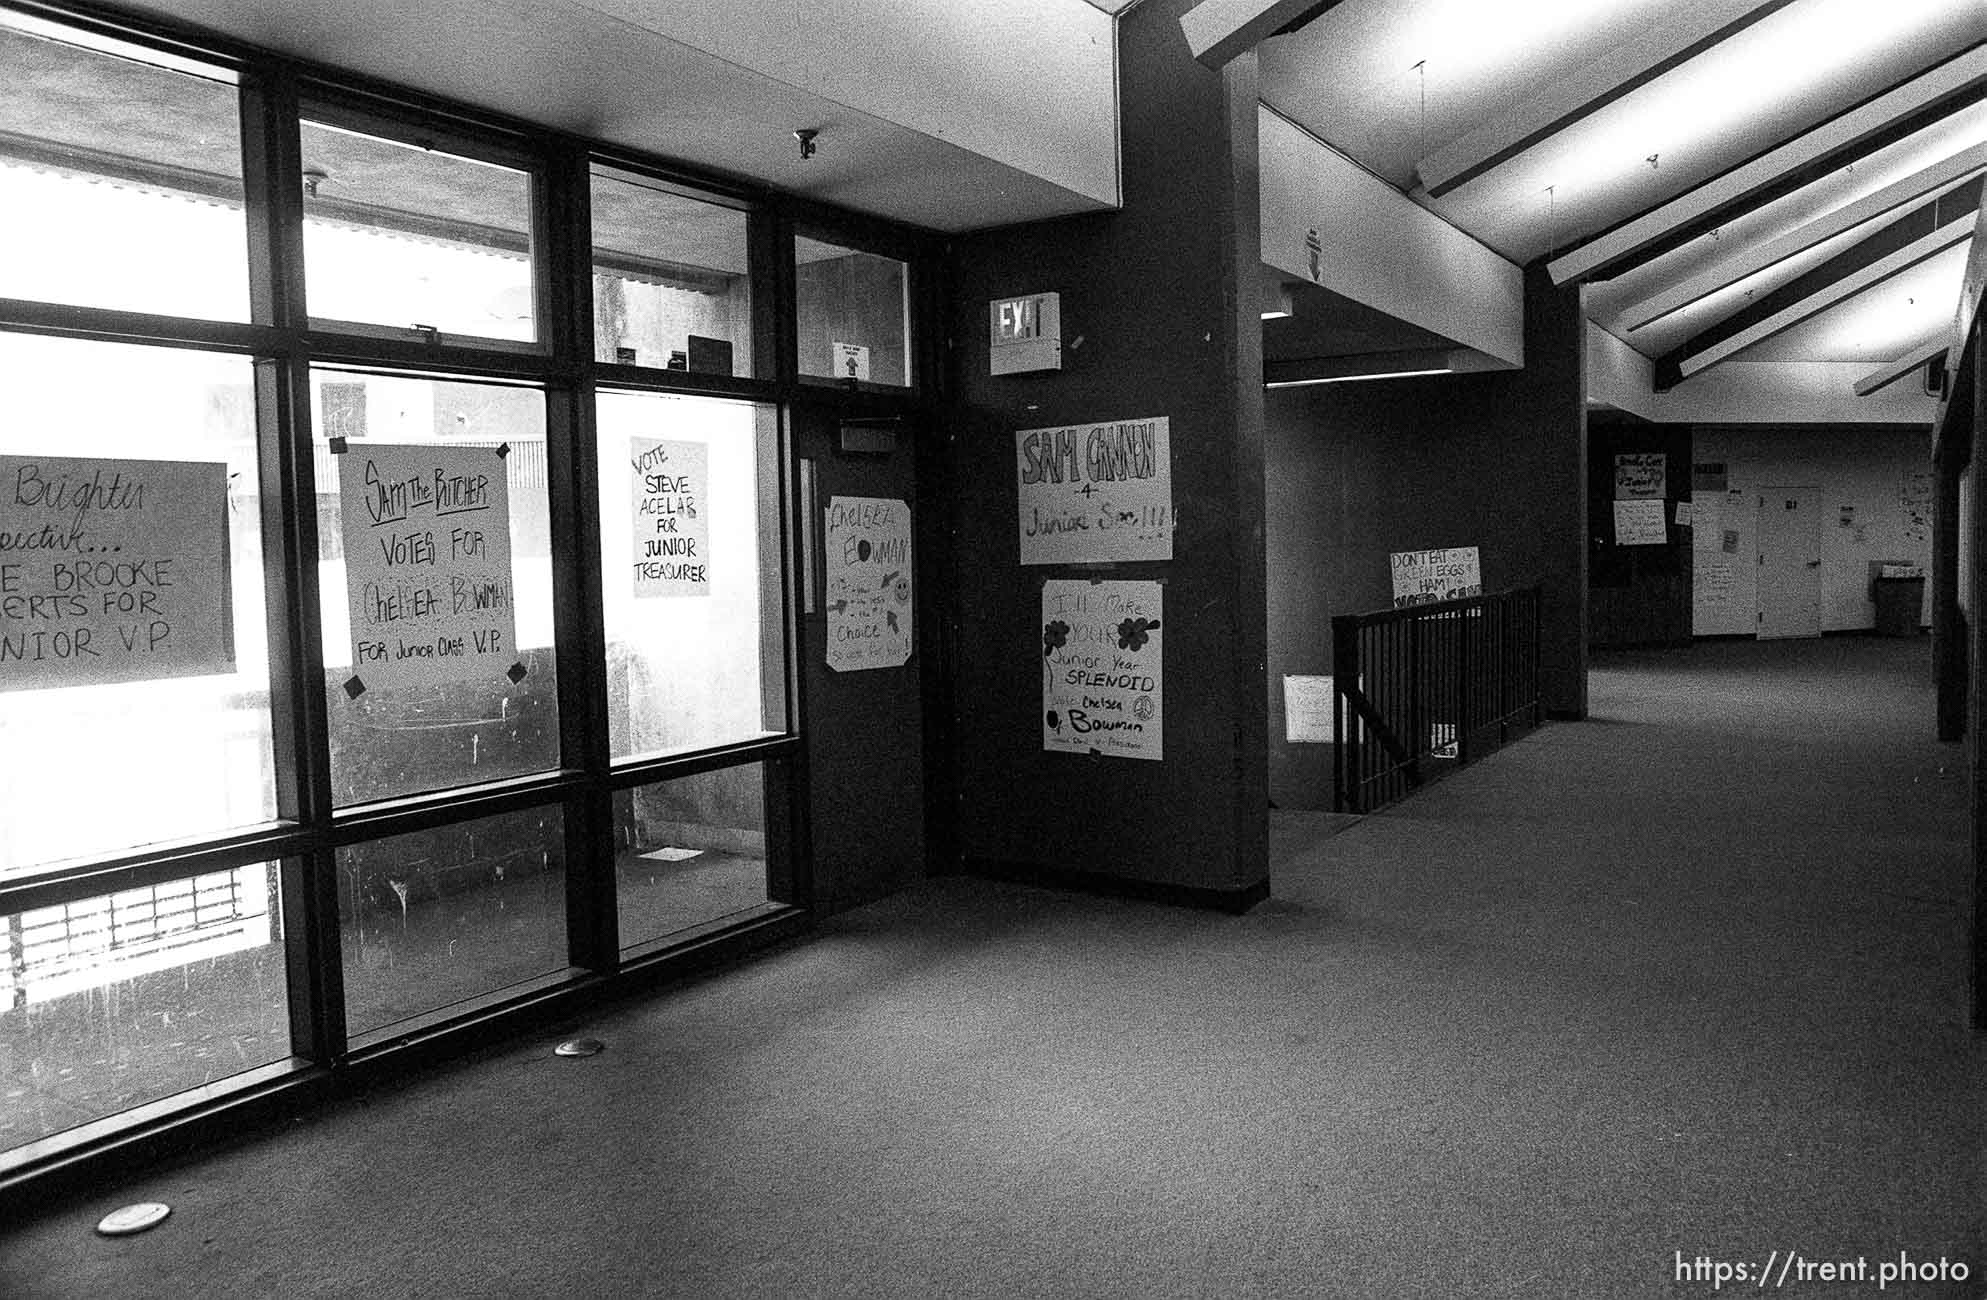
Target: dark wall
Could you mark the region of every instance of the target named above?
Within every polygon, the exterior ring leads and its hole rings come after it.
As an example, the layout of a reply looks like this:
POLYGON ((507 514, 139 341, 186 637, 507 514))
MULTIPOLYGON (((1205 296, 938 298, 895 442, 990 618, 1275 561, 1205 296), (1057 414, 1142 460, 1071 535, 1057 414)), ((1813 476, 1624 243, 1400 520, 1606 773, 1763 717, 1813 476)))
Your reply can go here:
POLYGON ((1329 808, 1331 746, 1284 742, 1283 675, 1331 673, 1330 617, 1391 606, 1390 553, 1428 548, 1478 546, 1485 592, 1542 582, 1542 688, 1547 709, 1558 717, 1585 714, 1586 464, 1584 338, 1576 293, 1552 289, 1540 267, 1526 272, 1525 369, 1517 371, 1322 385, 1271 391, 1267 406, 1269 794, 1280 808, 1329 808))
POLYGON ((1153 0, 1128 14, 1120 30, 1124 210, 1002 230, 960 239, 953 247, 954 538, 958 608, 955 650, 959 853, 969 866, 1034 874, 1082 873, 1187 890, 1247 891, 1266 882, 1266 806, 1262 743, 1263 604, 1260 325, 1256 301, 1236 293, 1259 275, 1255 64, 1248 55, 1216 74, 1193 61, 1177 23, 1189 0, 1153 0), (1169 417, 1176 528, 1172 561, 1087 566, 1020 566, 1016 530, 1015 430, 1158 415, 1169 417), (1041 737, 1041 585, 1046 577, 1164 579, 1164 761, 1043 752, 1041 737), (1044 290, 1060 292, 1065 363, 1061 372, 997 377, 989 375, 988 300, 1044 290))
POLYGON ((1692 426, 1628 422, 1592 424, 1589 440, 1588 510, 1590 607, 1589 644, 1596 647, 1688 644, 1692 638, 1693 532, 1675 523, 1677 504, 1692 500, 1692 426), (1666 459, 1664 511, 1666 544, 1617 546, 1614 511, 1616 454, 1662 452, 1666 459))

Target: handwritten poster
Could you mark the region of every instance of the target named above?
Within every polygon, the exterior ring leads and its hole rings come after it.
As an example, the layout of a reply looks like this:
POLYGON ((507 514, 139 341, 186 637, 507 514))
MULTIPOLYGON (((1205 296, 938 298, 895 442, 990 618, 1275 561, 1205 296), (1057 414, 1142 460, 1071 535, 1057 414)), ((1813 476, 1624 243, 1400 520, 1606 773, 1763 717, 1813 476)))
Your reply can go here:
POLYGON ((1615 456, 1615 497, 1619 500, 1662 498, 1666 492, 1666 455, 1662 453, 1622 453, 1615 456))
POLYGON ((633 573, 635 597, 709 596, 708 447, 703 443, 638 438, 631 439, 631 475, 633 495, 633 573))
POLYGON ((901 666, 911 657, 913 629, 912 534, 910 506, 899 500, 856 497, 832 497, 826 510, 824 555, 826 563, 827 663, 831 669, 845 672, 901 666))
POLYGON ((232 672, 235 663, 228 555, 227 471, 221 463, 17 456, 0 456, 0 692, 232 672))
POLYGON ((1287 675, 1283 676, 1284 694, 1286 743, 1331 743, 1333 738, 1334 682, 1330 675, 1287 675))
POLYGON ((1016 431, 1020 564, 1157 560, 1171 560, 1174 525, 1168 416, 1096 424, 1016 431))
POLYGON ((352 697, 369 690, 524 676, 517 650, 505 448, 353 443, 338 463, 354 673, 345 688, 352 697))
POLYGON ((1042 587, 1043 749, 1148 760, 1163 759, 1162 618, 1163 585, 1155 581, 1100 581, 1049 578, 1042 587))
POLYGON ((1615 522, 1616 545, 1659 545, 1668 542, 1662 498, 1656 497, 1625 500, 1617 500, 1613 503, 1615 522))
POLYGON ((1482 594, 1478 547, 1461 547, 1392 553, 1390 563, 1394 608, 1482 594))
POLYGON ((1721 562, 1707 565, 1704 570, 1703 595, 1705 604, 1726 604, 1732 599, 1734 584, 1734 575, 1732 565, 1721 562))
POLYGON ((1932 476, 1928 470, 1908 469, 1903 472, 1900 485, 1900 505, 1904 516, 1903 539, 1906 545, 1925 545, 1929 543, 1932 515, 1932 476))

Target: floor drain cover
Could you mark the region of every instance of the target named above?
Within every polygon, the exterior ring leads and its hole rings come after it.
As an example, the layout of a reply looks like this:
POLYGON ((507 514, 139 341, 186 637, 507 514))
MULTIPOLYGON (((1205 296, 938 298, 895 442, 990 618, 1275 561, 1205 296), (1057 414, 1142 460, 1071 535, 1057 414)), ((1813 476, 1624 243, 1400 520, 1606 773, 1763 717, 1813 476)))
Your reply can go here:
POLYGON ((142 1202, 125 1206, 105 1216, 97 1225, 97 1233, 108 1236, 125 1236, 143 1232, 163 1221, 171 1212, 168 1204, 153 1202, 142 1202))
POLYGON ((563 1057, 586 1057, 601 1053, 605 1045, 601 1040, 588 1038, 563 1041, 555 1047, 554 1054, 563 1057))

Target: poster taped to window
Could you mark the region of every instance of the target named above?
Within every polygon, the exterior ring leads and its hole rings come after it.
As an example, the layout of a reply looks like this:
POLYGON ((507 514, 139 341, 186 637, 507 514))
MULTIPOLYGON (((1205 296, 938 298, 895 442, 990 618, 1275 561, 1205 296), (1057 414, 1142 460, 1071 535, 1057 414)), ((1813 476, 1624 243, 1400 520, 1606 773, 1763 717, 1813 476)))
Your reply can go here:
POLYGON ((708 448, 705 443, 636 438, 630 440, 633 499, 633 579, 635 597, 710 596, 708 498, 708 448))
POLYGON ((0 456, 0 692, 229 673, 235 668, 231 595, 227 469, 220 463, 25 456, 0 456))
POLYGON ((523 675, 516 640, 506 448, 436 444, 353 444, 338 459, 347 590, 353 646, 353 674, 345 689, 354 698, 365 691, 469 681, 518 680, 523 675))

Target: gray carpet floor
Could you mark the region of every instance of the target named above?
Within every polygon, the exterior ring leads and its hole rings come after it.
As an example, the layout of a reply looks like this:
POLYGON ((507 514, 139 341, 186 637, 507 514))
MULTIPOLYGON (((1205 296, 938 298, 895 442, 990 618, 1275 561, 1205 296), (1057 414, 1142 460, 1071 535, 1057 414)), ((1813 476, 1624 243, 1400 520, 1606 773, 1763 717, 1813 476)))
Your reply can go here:
POLYGON ((1715 1294, 1697 1260, 1758 1268, 1772 1258, 1868 1262, 1862 1285, 1788 1276, 1781 1295, 1872 1296, 1881 1264, 1965 1261, 1973 1278, 1887 1289, 1910 1298, 1980 1294, 1987 1051, 1963 1027, 1967 859, 1960 750, 1934 743, 1924 642, 1850 638, 1601 658, 1593 677, 1594 720, 1548 727, 1385 812, 1358 821, 1278 815, 1272 899, 1241 918, 966 879, 945 879, 827 921, 811 940, 573 1026, 610 1044, 589 1060, 550 1057, 555 1034, 450 1065, 259 1139, 0 1229, 0 1296, 362 1296, 1613 1297, 1715 1294), (90 1227, 110 1207, 143 1198, 174 1205, 166 1224, 135 1239, 101 1240, 90 1227))

